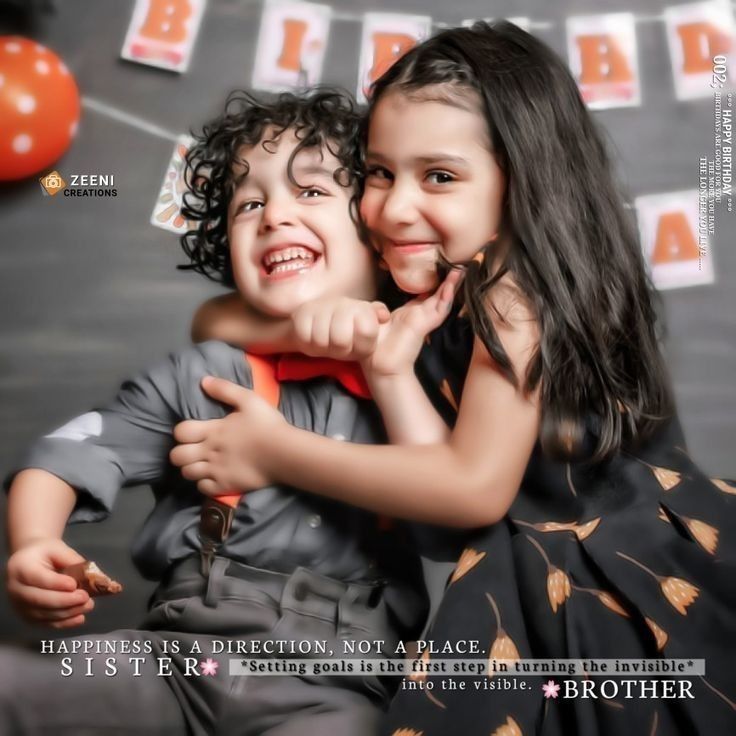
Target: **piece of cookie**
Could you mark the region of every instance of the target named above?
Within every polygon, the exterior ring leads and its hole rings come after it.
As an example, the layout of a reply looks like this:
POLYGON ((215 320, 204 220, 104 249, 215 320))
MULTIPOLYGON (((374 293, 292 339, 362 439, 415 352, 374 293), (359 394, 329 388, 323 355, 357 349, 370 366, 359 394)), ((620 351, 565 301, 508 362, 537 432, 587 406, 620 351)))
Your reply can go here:
POLYGON ((76 580, 78 588, 85 589, 91 597, 107 595, 113 595, 121 592, 123 588, 121 584, 108 576, 92 561, 86 561, 65 567, 61 572, 72 577, 76 580))

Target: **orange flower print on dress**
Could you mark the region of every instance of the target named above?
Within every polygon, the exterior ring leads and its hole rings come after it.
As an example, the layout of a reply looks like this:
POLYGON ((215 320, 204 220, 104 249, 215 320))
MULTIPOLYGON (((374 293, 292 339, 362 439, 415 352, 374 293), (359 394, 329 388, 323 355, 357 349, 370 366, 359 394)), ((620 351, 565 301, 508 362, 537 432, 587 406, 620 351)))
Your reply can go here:
POLYGON ((686 608, 693 603, 699 594, 699 589, 687 581, 674 577, 669 577, 660 581, 661 588, 666 598, 677 611, 682 615, 687 615, 686 608))
POLYGON ((537 540, 526 534, 527 539, 535 546, 542 556, 546 563, 548 568, 547 581, 547 591, 548 597, 553 613, 557 612, 558 607, 564 604, 571 594, 571 584, 569 578, 565 572, 551 564, 550 560, 537 540))
POLYGON ((661 487, 665 491, 669 491, 676 487, 682 481, 682 476, 679 472, 666 468, 653 465, 637 458, 638 461, 644 465, 650 470, 661 487))
MULTIPOLYGON (((418 671, 408 675, 406 679, 410 680, 410 681, 423 683, 427 681, 428 673, 426 667, 430 660, 430 654, 428 650, 425 650, 418 661, 422 662, 425 667, 418 671)), ((439 707, 445 709, 446 705, 437 698, 428 690, 424 689, 423 691, 429 700, 439 707)))
POLYGON ((447 379, 443 379, 440 385, 440 391, 450 404, 455 411, 458 412, 458 406, 457 401, 451 389, 447 379))
POLYGON ((708 552, 713 555, 717 549, 719 532, 718 529, 700 520, 694 519, 687 517, 681 517, 690 532, 696 541, 708 552))
POLYGON ((408 675, 406 679, 416 682, 425 682, 427 678, 427 668, 426 666, 429 662, 430 658, 430 654, 429 650, 425 650, 421 657, 417 661, 421 662, 424 666, 419 670, 408 675))
POLYGON ((712 477, 711 481, 718 489, 727 494, 736 495, 736 487, 730 484, 723 480, 719 479, 713 479, 712 477))
POLYGON ((662 651, 668 640, 668 635, 658 624, 648 617, 645 617, 645 621, 655 637, 658 651, 662 651))
POLYGON ((703 683, 705 685, 715 694, 727 704, 731 707, 732 710, 736 711, 736 703, 730 699, 723 693, 712 685, 704 676, 701 675, 699 676, 703 683))
POLYGON ((549 573, 547 579, 547 587, 548 597, 554 614, 556 613, 558 606, 562 605, 571 594, 571 585, 568 577, 563 571, 558 568, 552 568, 549 573))
POLYGON ((610 594, 604 591, 598 591, 598 597, 600 602, 611 610, 618 614, 628 618, 629 615, 617 600, 610 594))
POLYGON ((581 525, 576 525, 573 530, 580 541, 584 540, 594 532, 600 523, 600 517, 597 517, 581 525))
POLYGON ((597 597, 601 603, 614 612, 627 618, 630 618, 629 614, 612 594, 606 591, 575 586, 573 584, 572 589, 576 591, 588 593, 597 597))
POLYGON ((494 674, 492 664, 494 660, 508 660, 515 661, 520 659, 520 655, 517 648, 510 636, 506 633, 501 624, 501 619, 498 607, 493 597, 490 593, 486 592, 486 596, 490 604, 496 619, 496 637, 490 649, 487 677, 492 678, 494 674))
POLYGON ((575 522, 553 522, 555 521, 537 523, 533 523, 515 519, 512 520, 515 524, 532 528, 538 531, 545 532, 570 531, 574 533, 581 542, 593 533, 600 523, 601 517, 597 517, 582 524, 575 522))
POLYGON ((471 570, 486 556, 486 552, 479 552, 471 548, 466 548, 463 551, 454 570, 449 582, 451 584, 462 578, 471 570))
POLYGON ((492 732, 491 736, 524 736, 519 726, 511 716, 508 716, 505 723, 492 732))
POLYGON ((687 581, 676 577, 667 577, 658 575, 641 563, 625 554, 620 552, 616 552, 617 555, 631 562, 655 578, 659 583, 665 597, 672 606, 682 615, 687 615, 687 607, 691 605, 699 595, 699 589, 695 586, 687 581))

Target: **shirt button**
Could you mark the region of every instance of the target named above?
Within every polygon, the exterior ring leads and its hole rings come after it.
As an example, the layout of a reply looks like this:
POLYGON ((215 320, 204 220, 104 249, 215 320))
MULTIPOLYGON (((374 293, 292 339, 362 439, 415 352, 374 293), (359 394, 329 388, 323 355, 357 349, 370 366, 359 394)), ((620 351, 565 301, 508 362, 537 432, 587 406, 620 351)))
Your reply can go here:
POLYGON ((346 438, 347 439, 345 435, 341 433, 336 433, 332 435, 331 434, 331 438, 338 441, 346 441, 346 438))
POLYGON ((321 525, 322 521, 320 514, 315 514, 310 516, 307 522, 309 527, 313 529, 317 528, 321 525))

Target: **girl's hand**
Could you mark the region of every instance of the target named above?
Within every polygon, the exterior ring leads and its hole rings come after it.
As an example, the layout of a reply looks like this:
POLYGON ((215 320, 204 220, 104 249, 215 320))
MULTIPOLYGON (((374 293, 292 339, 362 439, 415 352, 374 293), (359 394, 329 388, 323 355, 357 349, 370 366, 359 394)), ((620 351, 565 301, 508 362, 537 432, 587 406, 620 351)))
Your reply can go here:
POLYGON ((462 272, 453 269, 434 293, 417 297, 391 313, 389 322, 381 325, 374 350, 362 360, 362 367, 369 381, 396 376, 413 375, 413 368, 426 336, 442 324, 450 312, 456 290, 462 278, 462 272))
POLYGON ((295 351, 314 357, 328 357, 341 360, 359 361, 372 354, 376 346, 381 325, 389 322, 390 316, 388 308, 381 302, 372 302, 344 297, 317 299, 306 303, 297 309, 292 316, 292 323, 295 340, 295 351))
POLYGON ((211 398, 233 407, 234 411, 223 418, 205 421, 188 420, 176 425, 174 436, 179 445, 170 452, 170 461, 180 468, 184 477, 197 483, 198 489, 207 496, 215 496, 236 492, 246 492, 267 486, 275 482, 268 470, 269 444, 276 440, 276 432, 288 426, 282 415, 252 391, 224 379, 207 377, 202 380, 202 388, 211 398))

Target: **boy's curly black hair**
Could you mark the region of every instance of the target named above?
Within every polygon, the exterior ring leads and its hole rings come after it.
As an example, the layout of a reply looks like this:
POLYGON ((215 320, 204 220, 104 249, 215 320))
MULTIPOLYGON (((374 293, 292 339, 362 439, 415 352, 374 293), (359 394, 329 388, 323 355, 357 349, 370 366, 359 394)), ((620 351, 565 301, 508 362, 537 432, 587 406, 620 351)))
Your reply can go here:
MULTIPOLYGON (((349 94, 338 89, 321 87, 302 95, 282 93, 276 96, 262 97, 238 90, 229 95, 223 113, 203 127, 201 134, 194 134, 195 142, 186 155, 185 179, 188 186, 183 198, 182 214, 197 226, 181 236, 180 242, 191 263, 179 268, 193 270, 229 287, 234 287, 227 235, 228 210, 234 191, 248 172, 249 164, 240 156, 242 147, 260 144, 265 148, 287 129, 293 130, 300 142, 290 156, 288 174, 292 182, 297 186, 290 167, 299 150, 307 148, 327 149, 342 165, 335 173, 335 180, 342 186, 359 188, 358 133, 362 116, 349 94)), ((355 219, 354 208, 358 198, 353 198, 351 213, 355 219)))

